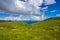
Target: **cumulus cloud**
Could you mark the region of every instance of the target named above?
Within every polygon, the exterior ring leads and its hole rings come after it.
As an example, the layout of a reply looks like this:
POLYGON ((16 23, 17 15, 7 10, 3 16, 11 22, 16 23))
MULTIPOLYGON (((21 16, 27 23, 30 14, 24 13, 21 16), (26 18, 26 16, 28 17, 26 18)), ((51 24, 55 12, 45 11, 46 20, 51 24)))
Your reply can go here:
MULTIPOLYGON (((44 2, 45 4, 46 5, 54 4, 55 2, 55 0, 43 0, 45 1, 41 0, 25 0, 25 2, 20 0, 0 0, 0 10, 3 10, 5 12, 12 13, 10 14, 15 13, 19 13, 20 15, 21 16, 14 18, 16 17, 8 17, 4 18, 8 20, 9 19, 13 20, 11 19, 15 20, 19 19, 17 20, 27 20, 25 19, 29 20, 31 19, 34 20, 38 20, 42 19, 42 15, 44 18, 44 16, 43 12, 39 11, 43 8, 40 7, 44 2)), ((47 7, 44 8, 46 9, 47 7)), ((42 11, 43 11, 43 10, 42 9, 42 11)))
POLYGON ((21 16, 15 17, 11 16, 2 18, 0 18, 0 20, 13 20, 11 21, 15 20, 13 21, 19 21, 30 20, 37 20, 35 21, 41 20, 40 17, 41 16, 31 16, 31 17, 24 15, 26 16, 23 15, 19 15, 21 16))
POLYGON ((44 0, 45 2, 44 1, 45 5, 50 5, 56 3, 56 1, 54 0, 44 0))
POLYGON ((33 13, 35 11, 37 11, 37 12, 36 12, 35 15, 38 14, 38 13, 37 9, 38 10, 41 8, 37 6, 39 6, 39 3, 41 5, 42 4, 42 0, 41 1, 37 0, 29 0, 25 2, 18 0, 7 0, 3 1, 5 0, 0 0, 0 9, 3 10, 4 10, 11 13, 18 13, 26 15, 30 15, 32 13, 35 14, 33 13), (33 11, 33 10, 34 10, 34 11, 33 11))

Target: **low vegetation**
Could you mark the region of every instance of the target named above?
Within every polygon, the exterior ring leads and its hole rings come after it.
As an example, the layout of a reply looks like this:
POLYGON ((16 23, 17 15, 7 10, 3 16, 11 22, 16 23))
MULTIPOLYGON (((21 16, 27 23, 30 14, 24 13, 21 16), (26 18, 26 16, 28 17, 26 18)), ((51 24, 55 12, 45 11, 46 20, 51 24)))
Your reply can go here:
POLYGON ((0 40, 60 40, 60 17, 55 17, 57 18, 51 18, 43 21, 30 24, 28 24, 24 22, 0 22, 0 40))

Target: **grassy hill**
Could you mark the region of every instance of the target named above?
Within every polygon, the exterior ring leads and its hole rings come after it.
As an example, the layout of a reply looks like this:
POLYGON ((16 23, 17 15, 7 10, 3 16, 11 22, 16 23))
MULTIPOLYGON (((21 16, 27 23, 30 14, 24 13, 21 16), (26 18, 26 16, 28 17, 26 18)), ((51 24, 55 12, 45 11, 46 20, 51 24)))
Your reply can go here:
POLYGON ((44 20, 45 21, 37 22, 32 24, 28 24, 24 22, 0 22, 0 40, 60 40, 60 17, 55 17, 57 18, 52 18, 44 20))

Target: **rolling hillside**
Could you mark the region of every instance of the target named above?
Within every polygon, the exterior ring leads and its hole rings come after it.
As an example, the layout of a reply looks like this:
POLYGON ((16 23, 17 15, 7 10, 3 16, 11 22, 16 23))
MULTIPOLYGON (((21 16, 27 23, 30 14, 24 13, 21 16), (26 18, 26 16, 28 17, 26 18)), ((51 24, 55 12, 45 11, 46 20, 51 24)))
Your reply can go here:
POLYGON ((24 22, 0 22, 0 40, 60 40, 60 17, 55 17, 57 18, 52 18, 44 20, 44 21, 32 23, 33 24, 28 24, 24 22))

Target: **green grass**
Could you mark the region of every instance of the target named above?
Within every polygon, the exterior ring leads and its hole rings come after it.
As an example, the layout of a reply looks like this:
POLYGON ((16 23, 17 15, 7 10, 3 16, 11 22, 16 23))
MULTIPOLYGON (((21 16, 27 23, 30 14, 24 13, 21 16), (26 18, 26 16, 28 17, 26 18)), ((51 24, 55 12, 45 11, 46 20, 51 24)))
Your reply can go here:
POLYGON ((53 18, 45 20, 41 22, 37 22, 32 24, 28 24, 24 22, 0 22, 0 40, 60 40, 60 17, 55 17, 57 18, 53 18))

